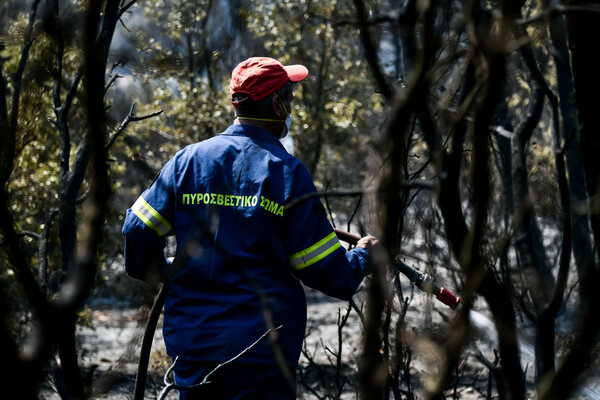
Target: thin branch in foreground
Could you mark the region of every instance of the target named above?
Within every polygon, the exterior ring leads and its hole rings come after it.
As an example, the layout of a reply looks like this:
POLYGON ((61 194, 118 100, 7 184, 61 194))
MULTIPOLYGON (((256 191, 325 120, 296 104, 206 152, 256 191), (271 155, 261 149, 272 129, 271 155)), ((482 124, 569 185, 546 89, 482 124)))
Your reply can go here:
MULTIPOLYGON (((338 189, 334 190, 318 191, 306 194, 298 197, 285 204, 285 209, 287 210, 306 200, 316 197, 329 196, 336 196, 340 197, 349 196, 362 196, 370 193, 374 193, 375 189, 338 189)), ((400 188, 405 190, 416 189, 429 189, 433 190, 437 187, 435 182, 431 181, 418 181, 416 182, 406 182, 399 185, 400 188)))
MULTIPOLYGON (((33 239, 38 241, 41 240, 41 235, 37 233, 30 231, 24 230, 26 231, 22 231, 17 234, 18 237, 29 237, 33 239)), ((9 242, 6 240, 2 241, 0 241, 0 247, 1 247, 7 244, 9 242)))
POLYGON ((269 329, 253 343, 238 354, 232 358, 216 366, 213 370, 208 373, 200 383, 189 386, 179 386, 173 381, 169 381, 169 375, 171 374, 175 367, 179 357, 177 356, 172 364, 167 371, 164 378, 165 387, 160 394, 158 398, 160 400, 164 400, 169 392, 174 389, 179 390, 190 390, 210 383, 209 377, 222 367, 235 361, 252 349, 257 345, 274 330, 278 330, 282 328, 283 324, 277 327, 269 329))

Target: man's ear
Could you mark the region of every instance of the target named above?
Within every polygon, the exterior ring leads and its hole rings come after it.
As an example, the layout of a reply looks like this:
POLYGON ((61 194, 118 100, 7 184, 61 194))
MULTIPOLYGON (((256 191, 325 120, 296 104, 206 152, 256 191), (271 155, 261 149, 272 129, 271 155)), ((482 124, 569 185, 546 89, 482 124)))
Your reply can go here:
POLYGON ((274 95, 272 99, 272 110, 276 117, 282 118, 284 113, 282 106, 282 100, 281 96, 278 95, 274 95))

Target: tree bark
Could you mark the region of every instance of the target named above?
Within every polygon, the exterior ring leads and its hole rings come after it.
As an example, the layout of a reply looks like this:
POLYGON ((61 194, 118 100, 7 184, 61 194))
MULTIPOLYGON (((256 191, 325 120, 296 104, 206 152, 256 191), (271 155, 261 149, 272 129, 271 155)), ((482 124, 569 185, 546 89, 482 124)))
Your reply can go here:
MULTIPOLYGON (((596 116, 600 106, 600 77, 594 62, 597 51, 597 42, 593 39, 600 37, 600 13, 590 11, 567 14, 567 23, 569 42, 572 58, 572 65, 575 89, 575 100, 577 105, 581 138, 581 150, 586 176, 586 184, 588 193, 591 198, 598 192, 600 179, 600 135, 600 119, 596 116)), ((576 5, 587 4, 587 2, 579 0, 569 4, 576 5)))
MULTIPOLYGON (((596 115, 600 106, 600 78, 594 63, 596 48, 596 41, 590 39, 600 37, 600 14, 593 12, 575 12, 567 15, 567 26, 569 42, 572 58, 572 67, 575 89, 575 99, 577 106, 581 139, 581 155, 585 173, 587 193, 591 200, 590 220, 596 253, 596 257, 600 257, 600 216, 597 197, 600 171, 600 134, 600 120, 596 115)), ((597 316, 597 311, 600 307, 600 297, 591 292, 587 297, 581 299, 581 322, 578 330, 579 334, 570 352, 561 364, 554 379, 540 399, 550 400, 567 398, 573 391, 575 381, 590 358, 592 346, 597 342, 597 337, 600 326, 600 320, 597 316)), ((600 275, 597 268, 589 268, 586 278, 594 289, 600 286, 600 275)), ((587 2, 577 1, 569 4, 576 6, 587 2)))
MULTIPOLYGON (((586 188, 585 175, 580 152, 581 144, 575 99, 575 89, 571 70, 570 55, 567 40, 566 23, 563 15, 559 15, 550 21, 550 37, 554 49, 553 58, 555 63, 562 120, 562 128, 568 174, 568 181, 571 200, 571 214, 573 241, 572 240, 573 255, 575 259, 579 276, 579 290, 582 298, 586 298, 595 290, 591 280, 585 278, 590 276, 590 270, 595 268, 590 226, 589 214, 581 211, 588 200, 586 188)), ((556 6, 558 1, 554 0, 545 0, 545 7, 556 6)))
MULTIPOLYGON (((58 15, 58 2, 54 1, 54 9, 57 28, 57 38, 58 47, 56 63, 54 94, 54 104, 61 144, 60 163, 59 196, 61 200, 59 211, 59 233, 61 245, 61 269, 66 279, 62 289, 74 284, 77 290, 64 298, 65 306, 73 315, 63 317, 59 346, 62 374, 69 397, 77 399, 85 397, 85 388, 77 357, 76 326, 76 314, 93 283, 96 266, 93 262, 94 258, 83 263, 75 261, 77 237, 77 198, 85 177, 90 158, 97 152, 104 154, 106 130, 104 126, 104 107, 96 104, 94 111, 88 109, 89 129, 83 134, 72 167, 70 163, 71 137, 67 118, 73 97, 79 81, 79 75, 75 80, 64 102, 61 101, 62 61, 64 46, 58 15), (99 148, 91 147, 95 140, 99 148), (97 139, 94 134, 103 136, 97 139)), ((102 23, 99 31, 93 26, 86 26, 87 37, 84 50, 88 53, 86 68, 86 95, 88 103, 95 102, 103 103, 106 68, 110 46, 116 25, 120 17, 119 0, 108 0, 104 6, 102 23), (91 50, 94 56, 89 57, 91 50)), ((92 17, 98 6, 91 5, 87 17, 92 17)), ((101 173, 99 166, 95 165, 95 173, 101 173)), ((107 196, 110 189, 104 189, 107 196)), ((106 171, 106 165, 101 167, 106 171)))

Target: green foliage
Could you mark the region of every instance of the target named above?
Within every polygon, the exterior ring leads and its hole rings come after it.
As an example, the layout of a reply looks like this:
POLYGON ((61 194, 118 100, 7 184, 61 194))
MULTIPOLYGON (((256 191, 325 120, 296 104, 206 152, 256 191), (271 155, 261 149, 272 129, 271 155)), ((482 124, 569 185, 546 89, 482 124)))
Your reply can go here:
POLYGON ((77 323, 79 326, 95 330, 95 325, 94 327, 92 312, 91 308, 87 305, 85 305, 84 308, 77 313, 77 323))
POLYGON ((547 219, 547 221, 558 225, 561 213, 560 201, 558 183, 556 175, 556 171, 555 158, 552 147, 545 139, 551 135, 547 131, 545 136, 543 130, 538 141, 533 141, 529 157, 529 182, 533 203, 539 216, 547 219))
POLYGON ((172 154, 183 145, 213 136, 226 126, 231 119, 231 113, 228 109, 227 96, 223 90, 225 83, 222 73, 215 68, 219 60, 219 52, 206 53, 207 33, 204 28, 207 16, 205 11, 208 1, 177 2, 173 1, 149 1, 144 2, 144 14, 150 24, 156 28, 150 34, 145 28, 135 32, 134 40, 140 54, 134 74, 151 87, 151 101, 141 107, 140 112, 164 109, 164 114, 156 120, 155 130, 170 138, 170 142, 161 147, 158 151, 172 154), (166 2, 171 12, 163 12, 166 2))

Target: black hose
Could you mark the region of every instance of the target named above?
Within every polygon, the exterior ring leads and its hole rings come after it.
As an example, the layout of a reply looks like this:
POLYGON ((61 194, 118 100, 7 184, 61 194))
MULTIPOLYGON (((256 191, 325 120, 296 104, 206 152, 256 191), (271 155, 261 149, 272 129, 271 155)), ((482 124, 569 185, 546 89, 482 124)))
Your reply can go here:
POLYGON ((403 274, 408 278, 411 283, 415 283, 421 278, 421 274, 416 270, 398 258, 397 257, 394 261, 395 266, 398 271, 403 274))
POLYGON ((333 228, 336 234, 339 239, 355 246, 360 238, 360 237, 356 235, 350 233, 337 228, 333 228))
POLYGON ((141 347, 134 392, 134 400, 144 400, 144 395, 150 354, 154 335, 160 314, 163 308, 168 287, 166 284, 163 284, 155 298, 154 302, 149 315, 144 334, 141 347))

